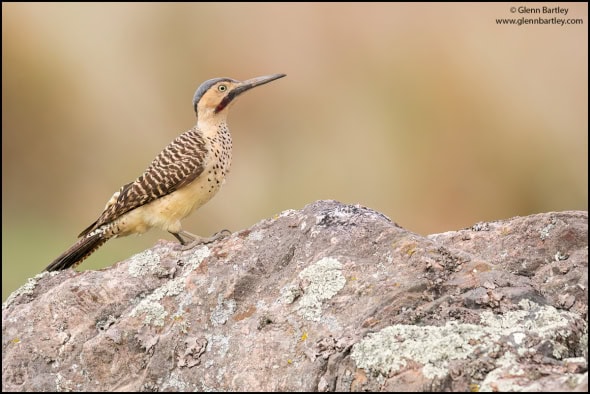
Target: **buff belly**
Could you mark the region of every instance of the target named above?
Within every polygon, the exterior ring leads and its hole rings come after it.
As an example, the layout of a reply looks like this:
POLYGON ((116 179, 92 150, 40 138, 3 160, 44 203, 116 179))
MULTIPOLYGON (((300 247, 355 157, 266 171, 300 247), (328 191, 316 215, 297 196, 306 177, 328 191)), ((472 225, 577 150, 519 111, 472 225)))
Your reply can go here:
POLYGON ((172 193, 133 210, 124 215, 116 221, 120 231, 118 236, 125 236, 134 233, 143 233, 154 227, 173 233, 177 233, 182 230, 181 225, 181 220, 185 218, 195 210, 203 205, 207 202, 215 195, 222 185, 223 181, 214 179, 209 180, 206 176, 201 176, 191 183, 184 187, 172 193))

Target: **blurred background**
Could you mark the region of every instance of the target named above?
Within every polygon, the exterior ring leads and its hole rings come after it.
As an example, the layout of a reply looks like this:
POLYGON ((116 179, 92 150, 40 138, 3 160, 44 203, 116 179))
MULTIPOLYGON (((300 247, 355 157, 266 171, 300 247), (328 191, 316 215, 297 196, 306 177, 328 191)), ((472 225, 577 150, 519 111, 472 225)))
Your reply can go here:
MULTIPOLYGON (((474 223, 550 211, 587 210, 588 166, 588 4, 557 3, 568 10, 567 18, 582 18, 584 25, 497 25, 496 18, 551 17, 556 16, 510 13, 511 4, 261 4, 205 4, 2 3, 2 290, 4 299, 76 241, 76 235, 97 218, 109 197, 122 185, 135 179, 173 138, 192 127, 195 120, 191 102, 195 89, 206 79, 225 76, 241 80, 274 73, 287 73, 287 77, 247 93, 232 109, 229 120, 234 142, 233 169, 219 194, 184 222, 185 230, 206 236, 225 228, 236 232, 288 209, 299 209, 319 199, 332 199, 377 209, 405 228, 423 235, 468 227, 474 223)), ((158 229, 145 234, 110 241, 77 269, 101 269, 152 246, 159 239, 175 239, 158 229)), ((525 3, 528 8, 543 7, 548 3, 525 3)))

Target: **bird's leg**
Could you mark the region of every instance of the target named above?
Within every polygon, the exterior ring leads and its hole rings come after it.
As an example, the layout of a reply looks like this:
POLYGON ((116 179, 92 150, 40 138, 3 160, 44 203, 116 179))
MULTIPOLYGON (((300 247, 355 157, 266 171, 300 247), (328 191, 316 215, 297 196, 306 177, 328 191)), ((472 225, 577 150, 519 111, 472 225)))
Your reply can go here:
POLYGON ((229 230, 225 229, 209 237, 203 237, 190 233, 186 231, 182 230, 177 233, 170 233, 177 238, 182 246, 181 249, 184 250, 188 250, 200 244, 208 244, 232 234, 229 230))

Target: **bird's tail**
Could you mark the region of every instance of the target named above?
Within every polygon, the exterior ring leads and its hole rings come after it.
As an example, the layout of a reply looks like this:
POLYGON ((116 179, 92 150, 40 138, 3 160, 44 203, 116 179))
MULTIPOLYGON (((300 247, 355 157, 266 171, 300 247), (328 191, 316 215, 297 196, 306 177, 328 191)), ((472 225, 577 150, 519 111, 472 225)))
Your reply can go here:
POLYGON ((112 237, 114 235, 103 231, 96 231, 87 235, 80 239, 66 251, 57 258, 49 265, 44 269, 47 271, 54 271, 63 270, 71 267, 75 267, 78 265, 112 237))

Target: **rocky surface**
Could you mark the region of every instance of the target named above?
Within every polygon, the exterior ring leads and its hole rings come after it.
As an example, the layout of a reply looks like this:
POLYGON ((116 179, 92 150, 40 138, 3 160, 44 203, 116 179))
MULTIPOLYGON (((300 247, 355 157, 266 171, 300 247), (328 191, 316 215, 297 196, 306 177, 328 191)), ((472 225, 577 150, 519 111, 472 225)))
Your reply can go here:
POLYGON ((383 215, 362 206, 344 205, 334 201, 318 201, 299 211, 288 211, 211 244, 183 252, 174 242, 161 241, 152 248, 101 271, 43 273, 30 280, 3 304, 2 337, 2 389, 9 391, 163 391, 256 390, 357 391, 361 390, 496 391, 587 391, 588 220, 586 211, 552 212, 475 225, 471 228, 423 237, 403 229, 383 215))

